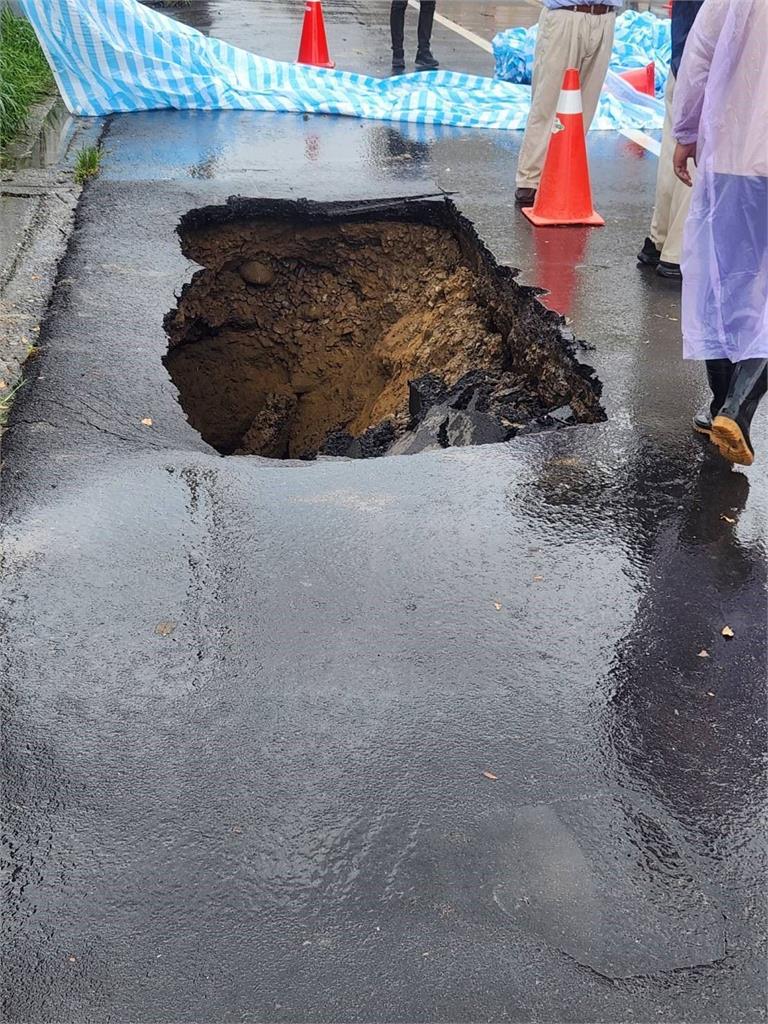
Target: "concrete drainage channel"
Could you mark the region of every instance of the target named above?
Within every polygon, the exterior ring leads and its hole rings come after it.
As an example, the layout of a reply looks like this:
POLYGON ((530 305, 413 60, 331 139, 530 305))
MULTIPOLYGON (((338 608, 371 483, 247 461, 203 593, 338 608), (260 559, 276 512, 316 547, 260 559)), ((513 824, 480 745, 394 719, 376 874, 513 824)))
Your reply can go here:
POLYGON ((577 361, 575 341, 558 316, 538 303, 535 290, 516 284, 513 270, 500 266, 450 199, 430 197, 326 204, 307 201, 231 199, 226 205, 191 210, 178 227, 184 254, 203 267, 184 288, 176 309, 165 317, 170 346, 164 360, 190 422, 220 453, 308 459, 321 455, 369 457, 507 440, 517 435, 606 419, 599 401, 601 387, 591 368, 577 361))

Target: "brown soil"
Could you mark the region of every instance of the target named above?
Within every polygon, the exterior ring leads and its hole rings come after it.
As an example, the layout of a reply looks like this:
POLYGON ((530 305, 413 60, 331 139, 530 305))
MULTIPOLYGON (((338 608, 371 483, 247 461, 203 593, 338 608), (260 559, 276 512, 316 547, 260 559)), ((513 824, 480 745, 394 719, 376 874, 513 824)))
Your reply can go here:
MULTIPOLYGON (((299 224, 267 218, 234 220, 182 232, 188 253, 205 267, 184 290, 177 308, 166 320, 171 345, 165 361, 190 421, 208 442, 225 453, 299 457, 316 453, 331 432, 342 428, 355 436, 389 418, 400 433, 408 427, 408 380, 436 372, 450 385, 471 369, 516 369, 509 344, 509 328, 488 296, 488 274, 474 268, 460 236, 442 225, 385 220, 299 224)), ((601 418, 589 408, 589 399, 599 411, 595 395, 563 357, 549 387, 552 406, 569 400, 582 418, 601 418)))

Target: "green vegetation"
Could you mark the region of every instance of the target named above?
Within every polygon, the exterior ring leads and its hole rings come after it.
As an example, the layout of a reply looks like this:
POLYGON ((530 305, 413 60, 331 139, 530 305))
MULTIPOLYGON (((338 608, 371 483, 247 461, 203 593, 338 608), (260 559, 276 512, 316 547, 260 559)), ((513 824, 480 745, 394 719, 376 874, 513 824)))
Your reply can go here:
POLYGON ((99 172, 101 166, 103 151, 100 146, 85 146, 77 154, 75 165, 75 180, 80 184, 82 184, 91 177, 95 177, 99 172))
POLYGON ((4 148, 25 126, 30 106, 54 88, 54 80, 48 64, 31 26, 25 19, 18 17, 0 0, 0 148, 4 148))
POLYGON ((25 381, 21 381, 0 397, 0 429, 6 426, 11 407, 14 399, 19 390, 24 386, 25 381))

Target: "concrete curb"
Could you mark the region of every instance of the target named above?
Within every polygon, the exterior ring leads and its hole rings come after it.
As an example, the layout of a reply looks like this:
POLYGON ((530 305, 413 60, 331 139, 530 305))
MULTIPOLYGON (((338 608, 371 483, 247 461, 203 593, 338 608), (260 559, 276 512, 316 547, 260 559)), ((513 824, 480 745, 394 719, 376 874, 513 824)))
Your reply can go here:
MULTIPOLYGON (((0 431, 8 411, 9 400, 21 384, 24 362, 35 352, 42 322, 54 292, 60 262, 65 253, 74 228, 76 208, 83 188, 74 181, 73 165, 77 150, 83 146, 96 144, 105 132, 105 119, 67 119, 62 131, 62 147, 51 166, 25 166, 0 171, 0 222, 4 241, 0 251, 0 431)), ((21 165, 29 162, 37 147, 44 149, 42 139, 59 99, 54 95, 33 108, 30 116, 31 128, 9 150, 9 156, 21 165)))

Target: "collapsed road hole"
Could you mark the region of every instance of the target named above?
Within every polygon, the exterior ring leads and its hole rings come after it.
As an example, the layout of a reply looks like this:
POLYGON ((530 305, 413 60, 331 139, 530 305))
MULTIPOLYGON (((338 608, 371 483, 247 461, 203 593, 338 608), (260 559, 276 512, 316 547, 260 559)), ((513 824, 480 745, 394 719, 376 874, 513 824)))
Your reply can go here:
POLYGON ((231 198, 226 205, 193 210, 184 216, 178 228, 185 255, 202 266, 183 290, 176 308, 165 317, 170 346, 164 360, 189 420, 207 442, 224 454, 256 454, 276 458, 312 458, 319 454, 367 457, 506 440, 515 435, 606 418, 599 401, 601 386, 591 367, 577 361, 575 341, 560 317, 537 302, 538 290, 517 285, 514 271, 499 265, 451 200, 441 197, 341 203, 231 198))

